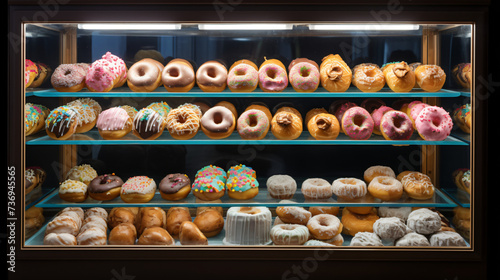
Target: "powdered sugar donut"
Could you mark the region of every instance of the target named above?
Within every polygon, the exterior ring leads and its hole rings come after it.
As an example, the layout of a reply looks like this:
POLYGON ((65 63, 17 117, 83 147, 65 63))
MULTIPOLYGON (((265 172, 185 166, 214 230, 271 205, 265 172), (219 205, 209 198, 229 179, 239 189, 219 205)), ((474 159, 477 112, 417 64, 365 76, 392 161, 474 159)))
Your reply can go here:
POLYGON ((373 225, 373 230, 381 239, 386 240, 395 240, 404 236, 407 232, 407 227, 399 218, 393 217, 386 218, 379 218, 373 225))
POLYGON ((429 241, 430 242, 430 246, 467 246, 467 245, 464 239, 461 235, 456 232, 448 231, 440 231, 430 236, 429 241))
POLYGON ((407 226, 412 230, 418 233, 423 234, 431 234, 437 232, 441 227, 441 219, 438 213, 432 211, 426 208, 422 208, 417 210, 413 211, 409 214, 407 222, 407 226))
POLYGON ((435 141, 441 141, 445 139, 449 136, 451 131, 453 127, 453 123, 451 118, 448 112, 441 107, 433 106, 428 106, 423 108, 415 121, 415 125, 418 133, 424 140, 435 141))
POLYGON ((338 197, 342 199, 349 200, 357 199, 365 196, 367 192, 367 188, 366 183, 359 179, 355 178, 340 178, 335 180, 332 184, 332 192, 338 197))
POLYGON ((336 216, 328 214, 321 214, 313 216, 308 222, 307 226, 310 232, 314 238, 322 240, 328 240, 334 237, 339 234, 342 230, 342 225, 340 221, 336 216))
POLYGON ((354 237, 351 239, 350 246, 383 246, 382 241, 378 235, 372 232, 357 232, 354 237))
POLYGON ((408 215, 412 212, 412 208, 410 207, 379 207, 378 209, 378 213, 380 217, 396 217, 400 219, 404 222, 406 222, 408 215))
POLYGON ((297 186, 296 182, 291 176, 287 175, 274 175, 269 177, 266 183, 267 188, 269 193, 271 197, 279 199, 288 199, 292 198, 295 193, 297 186))
POLYGON ((326 199, 331 197, 332 193, 331 184, 327 181, 323 179, 319 178, 309 178, 302 183, 301 191, 302 193, 306 199, 326 199))
POLYGON ((394 245, 397 246, 430 246, 430 244, 427 238, 423 235, 418 233, 412 232, 410 232, 405 235, 397 240, 396 241, 394 245))

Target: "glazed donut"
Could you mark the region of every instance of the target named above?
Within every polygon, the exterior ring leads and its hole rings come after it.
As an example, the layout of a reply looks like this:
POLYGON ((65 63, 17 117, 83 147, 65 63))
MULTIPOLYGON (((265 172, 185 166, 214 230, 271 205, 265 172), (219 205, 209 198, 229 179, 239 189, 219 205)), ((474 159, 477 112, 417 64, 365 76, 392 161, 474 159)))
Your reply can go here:
POLYGON ((272 227, 270 233, 271 239, 275 245, 303 245, 309 238, 309 230, 306 226, 297 224, 280 224, 272 227))
POLYGON ((367 192, 367 188, 366 183, 359 179, 355 178, 340 178, 333 181, 331 188, 333 193, 339 198, 347 201, 357 199, 365 196, 367 192))
POLYGON ((121 187, 124 183, 121 178, 113 174, 104 174, 106 175, 101 175, 95 178, 89 183, 88 188, 89 196, 94 199, 101 201, 106 201, 111 200, 119 196, 120 194, 121 187))
POLYGON ((192 218, 188 207, 172 207, 170 208, 169 208, 166 214, 166 229, 173 238, 178 240, 181 227, 181 224, 186 221, 192 221, 192 218))
POLYGON ((338 215, 340 208, 335 206, 312 206, 310 207, 309 207, 308 211, 311 212, 312 216, 315 216, 321 214, 327 214, 334 215, 334 216, 338 215))
POLYGON ((352 73, 349 67, 342 59, 339 54, 330 54, 322 59, 322 62, 320 66, 320 78, 321 84, 327 91, 332 92, 345 92, 349 87, 351 83, 352 77, 352 73))
POLYGON ((56 234, 66 233, 75 236, 77 235, 80 229, 82 221, 75 217, 71 215, 58 215, 47 224, 45 232, 45 236, 51 233, 58 233, 56 234))
POLYGON ((76 128, 79 122, 80 116, 77 110, 71 107, 67 106, 61 106, 52 110, 49 114, 45 121, 45 127, 47 135, 52 138, 58 140, 65 140, 72 136, 76 132, 76 128))
POLYGON ((460 247, 467 246, 467 244, 464 239, 459 233, 450 231, 440 231, 430 236, 429 240, 430 246, 447 246, 460 247))
POLYGON ((66 201, 71 202, 82 202, 86 200, 88 195, 87 188, 87 184, 83 183, 84 182, 68 179, 59 185, 58 193, 60 198, 66 201))
POLYGON ((156 184, 153 179, 149 178, 146 176, 137 176, 129 178, 122 186, 121 189, 120 196, 123 201, 127 203, 145 203, 150 201, 154 196, 156 189, 156 184))
POLYGON ((376 165, 377 166, 372 166, 366 169, 363 176, 366 183, 369 184, 375 177, 380 176, 387 176, 391 177, 396 178, 396 176, 394 172, 391 167, 386 166, 376 165))
POLYGON ((122 59, 115 55, 111 54, 111 52, 106 52, 101 58, 109 61, 111 65, 110 66, 113 72, 117 73, 119 78, 117 82, 115 83, 114 88, 123 86, 127 80, 127 68, 124 61, 122 59))
POLYGON ((112 229, 109 234, 108 243, 110 245, 134 245, 136 241, 137 237, 137 232, 136 228, 133 224, 129 223, 121 223, 112 229))
POLYGON ((319 78, 320 74, 319 71, 319 67, 317 63, 311 60, 304 58, 297 58, 292 61, 288 66, 289 76, 290 83, 295 91, 300 92, 314 92, 318 88, 320 80, 319 78))
POLYGON ((207 92, 219 92, 223 91, 226 87, 227 77, 227 69, 222 63, 212 60, 204 63, 200 66, 196 72, 196 82, 198 86, 202 91, 207 92))
POLYGON ((296 114, 284 111, 276 113, 273 117, 271 124, 271 131, 274 136, 278 139, 283 140, 292 140, 298 138, 301 134, 303 129, 302 124, 301 118, 296 114))
POLYGON ((365 140, 369 139, 373 131, 374 123, 372 118, 368 112, 362 107, 357 106, 349 109, 345 112, 343 116, 341 121, 342 129, 345 134, 352 139, 357 140, 365 140))
POLYGON ((251 140, 259 140, 264 138, 269 130, 269 123, 270 121, 264 112, 260 110, 254 109, 244 111, 238 118, 237 123, 237 129, 238 133, 242 139, 251 140))
POLYGON ((78 245, 95 246, 106 245, 107 241, 107 233, 101 229, 93 227, 81 232, 76 236, 77 242, 78 245))
POLYGON ((184 221, 181 225, 180 227, 179 238, 181 245, 208 245, 208 240, 207 238, 199 228, 193 222, 189 221, 184 221))
POLYGON ((352 238, 349 246, 383 246, 383 245, 382 241, 378 235, 372 232, 357 232, 352 238))
POLYGON ((310 134, 317 140, 333 140, 337 138, 340 132, 340 125, 337 119, 334 115, 327 113, 320 113, 311 117, 311 118, 307 124, 307 128, 310 134))
POLYGON ((51 77, 51 83, 54 88, 55 89, 60 92, 76 92, 82 90, 85 86, 85 81, 86 73, 84 69, 75 64, 60 64, 54 71, 51 77))
POLYGON ((133 134, 141 139, 146 140, 153 140, 159 137, 163 132, 166 122, 165 118, 155 111, 155 110, 147 108, 142 108, 136 115, 133 121, 133 134))
POLYGON ((297 186, 296 182, 291 176, 287 175, 273 175, 268 178, 266 184, 269 195, 273 198, 278 199, 291 199, 295 193, 297 186))
POLYGON ((152 227, 144 230, 144 231, 140 236, 138 239, 137 244, 140 245, 161 245, 166 246, 175 245, 175 241, 172 237, 168 232, 168 231, 163 228, 159 227, 152 227))
POLYGON ((304 196, 306 200, 309 199, 329 199, 332 195, 332 191, 331 184, 327 181, 323 179, 319 178, 309 178, 303 182, 301 187, 301 191, 304 196))
POLYGON ((257 180, 251 175, 242 172, 233 175, 229 175, 226 182, 227 192, 228 190, 228 196, 233 199, 244 200, 252 199, 258 194, 259 190, 259 184, 257 180))
POLYGON ((393 241, 402 237, 407 233, 407 228, 405 224, 401 219, 394 217, 388 217, 386 218, 379 218, 373 225, 373 231, 383 240, 389 240, 393 241))
POLYGON ((448 112, 441 107, 433 106, 428 106, 423 108, 415 121, 415 125, 418 133, 424 140, 435 141, 441 141, 447 138, 450 134, 453 127, 453 123, 451 118, 448 112))
POLYGON ((329 113, 326 109, 322 108, 312 108, 314 109, 310 109, 306 114, 304 122, 307 125, 312 117, 313 117, 318 114, 323 113, 329 113))
POLYGON ((341 233, 343 227, 340 221, 336 216, 328 214, 320 214, 316 215, 309 219, 307 226, 311 235, 315 238, 321 240, 328 240, 333 238, 337 235, 341 233))
POLYGON ((417 233, 426 235, 427 234, 431 234, 436 232, 440 230, 441 226, 441 219, 438 213, 435 212, 426 208, 421 208, 411 212, 408 217, 407 221, 407 225, 409 228, 417 233))
POLYGON ((188 60, 182 59, 177 58, 170 61, 163 69, 161 75, 161 79, 163 84, 167 91, 172 92, 187 92, 192 89, 195 83, 195 75, 194 70, 192 65, 188 60))
POLYGON ((383 136, 387 140, 409 140, 413 133, 413 128, 412 123, 409 117, 404 113, 396 110, 392 110, 383 115, 380 124, 380 130, 383 136))
POLYGON ((403 62, 393 62, 383 65, 382 69, 387 85, 395 92, 408 92, 414 87, 415 83, 415 74, 406 62, 402 61, 403 62))
POLYGON ((104 59, 100 59, 93 62, 89 68, 86 74, 85 79, 85 84, 88 89, 93 92, 109 92, 119 82, 121 78, 118 72, 115 72, 113 68, 114 63, 112 63, 108 60, 104 59))
POLYGON ((154 60, 150 59, 142 59, 131 66, 128 72, 127 79, 127 84, 132 91, 137 92, 150 92, 154 90, 161 84, 162 80, 162 75, 163 65, 159 66, 154 60))
POLYGON ((282 62, 277 59, 269 59, 269 60, 265 57, 265 61, 261 64, 258 71, 259 73, 259 87, 262 91, 267 92, 280 92, 284 90, 288 85, 288 76, 285 67, 282 62))
POLYGON ((200 230, 207 237, 212 237, 217 235, 221 232, 224 227, 224 220, 222 215, 217 210, 211 209, 207 209, 197 215, 193 222, 200 230))
POLYGON ((280 207, 276 207, 276 213, 280 220, 284 222, 284 223, 297 224, 306 225, 309 220, 312 216, 311 212, 310 212, 306 210, 302 207, 292 206, 278 206, 280 207))
POLYGON ((258 84, 258 67, 251 61, 244 59, 237 61, 230 67, 227 78, 227 85, 229 89, 233 92, 252 92, 257 88, 258 84))
POLYGON ((88 164, 83 164, 81 165, 77 165, 71 168, 66 175, 65 179, 70 179, 83 182, 87 185, 89 185, 92 180, 98 176, 97 172, 96 171, 93 167, 88 164))
POLYGON ((203 116, 203 112, 200 106, 190 103, 185 103, 183 104, 178 106, 177 108, 186 108, 190 109, 194 111, 198 117, 199 118, 201 118, 203 116))
POLYGON ((76 236, 72 234, 68 233, 50 233, 46 235, 45 236, 43 240, 43 245, 47 245, 60 246, 62 245, 65 246, 73 245, 77 245, 76 236))
POLYGON ((377 176, 369 183, 368 187, 368 191, 373 197, 381 199, 383 201, 395 201, 401 198, 403 191, 403 186, 398 180, 393 177, 389 176, 377 176))
POLYGON ((343 226, 343 230, 342 233, 354 236, 359 232, 373 232, 373 225, 380 217, 373 211, 367 214, 362 215, 353 213, 346 208, 344 208, 342 212, 341 222, 343 226))
POLYGON ((96 126, 100 135, 103 139, 110 140, 119 139, 123 137, 131 131, 133 127, 133 118, 128 114, 126 110, 120 107, 113 107, 108 109, 101 112, 98 116, 96 126))
POLYGON ((87 104, 82 103, 80 99, 75 100, 70 102, 66 104, 66 105, 75 109, 78 111, 80 117, 76 128, 75 133, 84 133, 92 129, 96 125, 98 114, 92 107, 87 104))
POLYGON ((417 232, 410 232, 395 241, 394 246, 430 246, 430 244, 428 240, 424 235, 416 233, 417 232))
POLYGON ((378 135, 382 135, 381 131, 380 130, 380 126, 382 117, 389 111, 394 110, 390 107, 388 107, 383 105, 376 109, 375 109, 371 112, 371 116, 374 122, 374 126, 373 133, 378 135))
POLYGON ((377 92, 381 90, 385 85, 385 78, 382 71, 377 64, 369 63, 363 63, 355 66, 352 71, 353 71, 352 84, 356 87, 363 92, 377 92))
POLYGON ((160 194, 163 199, 173 201, 177 201, 186 198, 191 191, 191 182, 189 178, 186 174, 176 173, 172 174, 169 174, 163 178, 160 182, 158 186, 160 194))
POLYGON ((187 106, 181 106, 169 112, 166 119, 166 126, 169 133, 173 138, 181 140, 185 140, 190 139, 196 135, 200 127, 200 118, 198 112, 187 106))
POLYGON ((404 189, 408 196, 414 199, 421 200, 426 200, 432 198, 434 194, 434 187, 432 183, 430 178, 426 175, 422 173, 418 172, 411 172, 403 177, 401 181, 404 189))
POLYGON ((430 92, 436 92, 440 90, 443 86, 446 80, 446 74, 440 66, 434 65, 419 65, 415 70, 415 75, 417 84, 424 90, 430 92))
POLYGON ((24 82, 25 88, 26 88, 30 86, 38 74, 38 68, 35 63, 28 59, 25 59, 25 83, 24 82))
POLYGON ((223 106, 214 106, 205 113, 200 120, 201 128, 204 133, 211 139, 220 139, 225 138, 232 134, 235 128, 236 124, 235 116, 230 110, 223 106))

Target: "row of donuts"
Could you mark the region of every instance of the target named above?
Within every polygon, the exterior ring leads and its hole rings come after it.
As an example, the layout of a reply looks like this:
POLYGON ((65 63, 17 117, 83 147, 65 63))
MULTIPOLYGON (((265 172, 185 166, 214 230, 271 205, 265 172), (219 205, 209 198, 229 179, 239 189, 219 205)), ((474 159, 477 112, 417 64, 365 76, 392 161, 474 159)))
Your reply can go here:
POLYGON ((378 92, 387 84, 392 91, 399 92, 408 92, 414 88, 420 88, 429 92, 439 91, 443 86, 446 80, 446 74, 440 66, 434 65, 425 65, 417 62, 410 64, 403 61, 386 63, 381 67, 372 63, 362 63, 351 69, 338 54, 330 54, 324 57, 320 65, 314 61, 306 58, 296 58, 286 67, 279 59, 266 59, 259 67, 249 59, 242 59, 233 63, 229 69, 221 62, 214 60, 204 62, 196 71, 188 60, 180 58, 173 59, 164 66, 162 62, 149 58, 144 58, 136 62, 128 70, 122 59, 108 52, 99 59, 90 64, 84 63, 62 64, 57 67, 51 77, 52 86, 58 91, 67 92, 74 92, 79 91, 85 87, 91 91, 106 92, 114 88, 127 84, 132 91, 141 92, 150 92, 163 85, 167 91, 176 92, 186 92, 192 89, 195 84, 204 92, 221 92, 227 87, 233 92, 252 92, 258 87, 265 92, 281 92, 290 84, 296 92, 314 92, 320 85, 330 92, 345 92, 352 84, 364 92, 378 92))
MULTIPOLYGON (((257 140, 264 138, 270 130, 277 139, 290 140, 299 138, 305 125, 311 136, 318 140, 335 140, 341 132, 355 140, 367 140, 374 134, 381 135, 388 140, 409 140, 415 130, 424 140, 439 141, 449 136, 453 127, 453 122, 448 112, 441 107, 430 105, 418 100, 403 104, 398 108, 388 107, 380 98, 366 98, 360 105, 347 100, 337 100, 331 104, 328 111, 324 108, 314 108, 308 111, 304 119, 298 110, 291 106, 283 106, 273 115, 265 104, 252 103, 239 115, 234 105, 224 100, 211 107, 202 102, 186 103, 173 109, 165 102, 154 102, 139 111, 128 105, 113 107, 103 111, 101 107, 96 101, 89 98, 80 98, 50 111, 42 105, 27 103, 25 107, 25 128, 26 136, 35 133, 45 128, 50 137, 57 140, 65 140, 75 133, 83 133, 97 126, 102 139, 119 139, 131 132, 141 139, 152 140, 160 136, 166 127, 172 138, 185 140, 194 137, 200 129, 210 138, 215 139, 227 138, 235 129, 242 139, 257 140)), ((454 118, 458 123, 471 123, 470 110, 465 105, 455 111, 454 118)))
MULTIPOLYGON (((79 207, 68 207, 61 210, 46 226, 43 244, 57 246, 80 245, 154 245, 167 246, 176 245, 176 239, 182 245, 209 245, 208 238, 219 235, 225 228, 224 245, 269 245, 340 246, 344 245, 344 236, 353 236, 348 246, 467 246, 465 239, 452 228, 449 222, 440 212, 426 208, 415 209, 408 207, 395 208, 383 207, 371 211, 369 219, 343 208, 340 220, 337 216, 340 212, 339 207, 309 207, 309 211, 302 207, 290 206, 281 206, 276 208, 276 216, 273 223, 272 213, 268 207, 232 207, 227 210, 225 220, 221 207, 197 207, 194 220, 188 207, 171 207, 166 211, 159 207, 115 207, 108 213, 104 208, 96 207, 85 210, 79 207)), ((470 215, 470 211, 465 208, 454 208, 455 218, 470 215)))
MULTIPOLYGON (((339 200, 353 202, 376 198, 382 201, 397 201, 405 194, 412 199, 421 200, 427 200, 434 196, 435 188, 430 178, 425 174, 415 171, 403 171, 397 176, 391 168, 387 166, 376 165, 366 169, 363 175, 363 180, 353 177, 336 179, 331 183, 321 178, 308 178, 302 184, 300 191, 307 200, 325 200, 331 198, 334 193, 339 200)), ((193 184, 186 174, 176 173, 167 175, 159 182, 158 189, 163 199, 171 201, 176 201, 184 199, 192 192, 195 197, 204 201, 211 201, 219 199, 227 192, 231 199, 246 200, 254 198, 259 192, 259 183, 256 179, 256 171, 250 167, 241 164, 230 167, 227 171, 220 167, 212 165, 205 166, 195 173, 193 184)), ((154 180, 146 176, 134 176, 124 182, 120 177, 114 174, 108 174, 98 175, 95 169, 86 163, 72 167, 59 187, 59 195, 61 199, 71 202, 84 202, 89 195, 93 200, 108 201, 120 196, 123 201, 129 203, 147 203, 153 198, 157 190, 157 186, 154 180)), ((278 174, 268 178, 266 182, 267 189, 271 197, 277 199, 291 199, 297 190, 297 184, 294 178, 288 175, 278 174)))

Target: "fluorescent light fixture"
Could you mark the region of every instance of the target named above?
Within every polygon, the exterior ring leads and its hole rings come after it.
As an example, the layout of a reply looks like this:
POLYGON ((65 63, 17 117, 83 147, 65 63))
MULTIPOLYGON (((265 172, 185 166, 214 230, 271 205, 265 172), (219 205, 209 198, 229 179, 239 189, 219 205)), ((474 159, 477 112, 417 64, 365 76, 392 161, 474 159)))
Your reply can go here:
POLYGON ((84 24, 78 24, 78 29, 95 30, 177 30, 181 28, 181 24, 169 24, 157 23, 153 24, 137 23, 132 23, 134 24, 128 23, 88 23, 84 24))
POLYGON ((412 24, 388 24, 370 23, 368 24, 310 24, 309 27, 310 30, 326 30, 347 31, 399 31, 418 30, 420 25, 412 24))
POLYGON ((199 24, 198 26, 199 30, 289 30, 293 29, 293 24, 283 24, 267 23, 263 24, 259 23, 246 23, 244 24, 237 23, 233 24, 199 24))

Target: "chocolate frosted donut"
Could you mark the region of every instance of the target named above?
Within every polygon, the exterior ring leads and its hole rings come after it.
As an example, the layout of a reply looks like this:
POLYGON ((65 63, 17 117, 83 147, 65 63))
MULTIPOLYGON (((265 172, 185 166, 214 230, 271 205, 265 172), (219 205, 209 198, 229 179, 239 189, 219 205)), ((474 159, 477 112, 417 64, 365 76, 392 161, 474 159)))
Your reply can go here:
POLYGON ((173 173, 175 174, 170 174, 163 178, 160 183, 159 186, 159 190, 164 193, 170 194, 178 192, 180 189, 186 186, 190 186, 191 183, 189 178, 184 174, 178 173, 173 173))
POLYGON ((219 62, 211 60, 206 62, 199 67, 196 73, 196 80, 197 84, 203 91, 208 92, 218 92, 224 90, 226 86, 227 76, 228 72, 225 66, 219 62))
POLYGON ((97 200, 110 200, 115 198, 119 195, 121 187, 124 183, 121 178, 113 174, 106 174, 95 177, 89 184, 88 187, 89 196, 97 200))
POLYGON ((177 91, 186 92, 190 90, 194 86, 195 78, 195 74, 192 66, 187 60, 183 59, 173 59, 166 65, 162 72, 162 81, 165 88, 169 91, 177 91))
POLYGON ((169 174, 160 181, 159 186, 160 194, 163 199, 174 201, 180 200, 185 198, 191 191, 191 182, 188 176, 184 174, 178 173, 169 174))
POLYGON ((133 133, 140 138, 150 140, 156 139, 160 135, 161 135, 165 126, 165 121, 163 117, 158 113, 155 110, 147 108, 142 108, 136 115, 133 122, 134 126, 133 129, 133 133))

